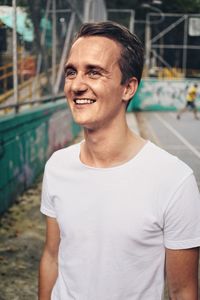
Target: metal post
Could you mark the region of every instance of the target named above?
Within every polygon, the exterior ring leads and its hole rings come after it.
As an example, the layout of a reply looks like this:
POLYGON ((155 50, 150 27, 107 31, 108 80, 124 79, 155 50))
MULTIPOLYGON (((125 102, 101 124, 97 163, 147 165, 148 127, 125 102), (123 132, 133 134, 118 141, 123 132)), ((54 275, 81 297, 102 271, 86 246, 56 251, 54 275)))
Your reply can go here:
POLYGON ((56 79, 56 61, 57 53, 56 49, 57 45, 56 32, 56 2, 57 1, 53 0, 52 5, 52 11, 53 9, 52 16, 52 91, 54 94, 54 87, 53 89, 56 79))
POLYGON ((146 73, 148 77, 150 65, 150 61, 151 45, 151 30, 150 25, 149 14, 146 15, 145 33, 145 50, 146 62, 145 66, 146 64, 146 73))
MULTIPOLYGON (((79 11, 77 8, 76 3, 76 2, 77 1, 67 0, 68 3, 72 10, 72 11, 76 13, 76 15, 81 22, 82 24, 84 21, 84 17, 79 11)), ((84 4, 85 6, 85 1, 92 1, 90 0, 84 0, 84 4)))
POLYGON ((54 88, 54 94, 57 94, 59 90, 63 74, 64 64, 65 66, 66 56, 67 52, 70 45, 70 40, 72 36, 74 24, 75 22, 75 14, 76 13, 72 12, 69 23, 68 30, 65 40, 62 54, 60 62, 59 67, 57 74, 56 82, 54 88))
POLYGON ((85 0, 84 7, 84 22, 89 22, 90 20, 90 14, 91 0, 85 0))
POLYGON ((187 61, 187 51, 188 35, 188 17, 186 14, 184 22, 184 39, 183 43, 184 41, 183 54, 183 59, 182 63, 183 67, 183 71, 184 77, 186 77, 187 61))
POLYGON ((134 25, 135 15, 135 11, 131 9, 130 12, 130 16, 129 29, 131 33, 134 33, 134 25))
POLYGON ((19 107, 18 90, 18 74, 17 57, 17 22, 16 5, 16 0, 12 0, 13 14, 13 78, 14 96, 14 102, 16 105, 16 112, 17 112, 19 107))
MULTIPOLYGON (((134 33, 134 26, 135 22, 139 22, 135 20, 135 10, 131 9, 107 9, 108 14, 110 12, 118 13, 118 12, 122 13, 126 13, 130 14, 129 29, 131 33, 134 33)), ((143 21, 142 21, 143 23, 145 22, 143 21)))
MULTIPOLYGON (((43 54, 39 53, 37 61, 36 75, 33 83, 33 91, 37 90, 36 89, 36 85, 40 84, 38 80, 38 77, 40 72, 42 61, 42 55, 43 54)), ((49 13, 50 8, 51 0, 47 0, 47 2, 45 12, 45 17, 44 15, 45 20, 47 20, 49 13)), ((42 47, 43 47, 45 43, 46 28, 45 26, 42 32, 41 37, 41 38, 40 42, 42 47)), ((34 94, 33 92, 32 97, 34 94)), ((33 101, 33 98, 32 99, 33 101)))
MULTIPOLYGON (((42 56, 43 55, 39 54, 37 64, 37 69, 36 74, 37 76, 40 72, 41 65, 42 61, 42 56)), ((45 12, 45 16, 44 17, 46 21, 48 18, 49 12, 51 1, 52 0, 47 0, 46 8, 45 12)), ((44 28, 41 35, 41 46, 44 46, 45 42, 46 28, 45 26, 44 28)))

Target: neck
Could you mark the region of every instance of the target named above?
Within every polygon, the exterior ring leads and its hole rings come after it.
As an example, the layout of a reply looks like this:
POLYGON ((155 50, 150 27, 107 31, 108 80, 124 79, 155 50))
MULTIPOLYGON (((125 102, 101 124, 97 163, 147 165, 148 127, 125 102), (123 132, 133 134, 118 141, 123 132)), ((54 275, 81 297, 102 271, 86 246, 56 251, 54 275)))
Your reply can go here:
POLYGON ((108 128, 92 130, 88 129, 84 129, 84 133, 85 141, 82 145, 81 152, 81 158, 82 162, 88 165, 95 167, 101 167, 103 168, 115 166, 124 163, 133 157, 141 149, 144 144, 144 140, 132 132, 128 127, 125 120, 122 124, 108 128))

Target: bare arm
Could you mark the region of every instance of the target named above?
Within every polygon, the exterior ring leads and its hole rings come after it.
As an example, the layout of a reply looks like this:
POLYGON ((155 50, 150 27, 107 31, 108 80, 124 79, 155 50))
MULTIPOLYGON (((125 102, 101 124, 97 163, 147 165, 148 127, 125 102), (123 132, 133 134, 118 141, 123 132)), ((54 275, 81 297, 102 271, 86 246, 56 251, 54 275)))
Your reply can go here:
POLYGON ((198 268, 199 252, 199 248, 191 248, 193 249, 177 250, 172 250, 166 249, 166 272, 168 285, 169 295, 169 299, 174 300, 198 300, 198 268))
POLYGON ((39 275, 39 300, 50 300, 51 294, 52 289, 57 278, 58 270, 57 264, 58 258, 58 251, 60 240, 60 233, 58 225, 56 219, 54 218, 47 217, 46 222, 46 240, 44 249, 42 257, 40 262, 39 275))

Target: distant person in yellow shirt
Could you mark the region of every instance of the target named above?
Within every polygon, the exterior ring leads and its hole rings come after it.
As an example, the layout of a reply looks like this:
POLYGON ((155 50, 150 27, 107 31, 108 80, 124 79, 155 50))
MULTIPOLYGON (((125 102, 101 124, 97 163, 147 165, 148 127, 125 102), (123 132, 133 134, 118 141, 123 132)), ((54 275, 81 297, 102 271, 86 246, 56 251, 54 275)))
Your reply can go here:
POLYGON ((178 112, 177 117, 177 119, 180 119, 181 115, 188 110, 192 110, 194 114, 195 119, 199 119, 197 115, 197 110, 198 112, 196 105, 195 106, 195 102, 197 95, 197 90, 198 86, 197 84, 193 84, 193 85, 189 87, 188 92, 186 98, 186 106, 178 112))

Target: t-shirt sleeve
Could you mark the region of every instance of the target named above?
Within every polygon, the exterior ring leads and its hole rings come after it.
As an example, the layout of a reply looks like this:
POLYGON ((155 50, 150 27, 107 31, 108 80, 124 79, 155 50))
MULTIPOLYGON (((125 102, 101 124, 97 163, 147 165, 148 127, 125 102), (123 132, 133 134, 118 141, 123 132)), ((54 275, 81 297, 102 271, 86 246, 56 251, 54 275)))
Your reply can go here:
POLYGON ((190 174, 179 187, 172 198, 165 212, 164 231, 164 244, 166 248, 173 249, 186 249, 200 246, 200 196, 196 182, 193 174, 190 174))
POLYGON ((40 211, 44 214, 50 217, 52 217, 56 218, 56 215, 54 205, 53 197, 50 197, 48 190, 47 174, 47 170, 45 169, 43 180, 42 186, 41 203, 40 211))

